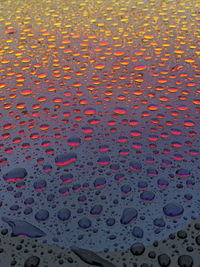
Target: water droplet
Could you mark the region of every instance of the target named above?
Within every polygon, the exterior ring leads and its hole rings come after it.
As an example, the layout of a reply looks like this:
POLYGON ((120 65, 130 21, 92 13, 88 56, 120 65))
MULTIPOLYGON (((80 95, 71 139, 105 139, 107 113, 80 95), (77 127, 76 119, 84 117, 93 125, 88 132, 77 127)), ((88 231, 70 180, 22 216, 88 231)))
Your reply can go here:
POLYGON ((77 160, 77 155, 74 153, 64 153, 66 154, 62 154, 56 157, 55 160, 55 164, 58 166, 64 166, 69 164, 77 160))
POLYGON ((163 209, 165 215, 171 217, 179 216, 183 214, 184 210, 182 206, 182 205, 175 203, 170 203, 166 205, 165 205, 163 209))
POLYGON ((138 213, 136 209, 134 208, 125 208, 123 211, 122 215, 120 220, 121 224, 125 224, 125 225, 129 223, 133 220, 137 218, 138 213))
POLYGON ((3 179, 8 182, 16 181, 24 179, 27 175, 27 173, 26 169, 22 168, 16 168, 9 171, 9 172, 4 175, 3 174, 3 179))
POLYGON ((59 210, 57 214, 57 216, 61 221, 65 221, 70 219, 69 218, 71 217, 71 211, 70 210, 66 208, 63 208, 59 210))

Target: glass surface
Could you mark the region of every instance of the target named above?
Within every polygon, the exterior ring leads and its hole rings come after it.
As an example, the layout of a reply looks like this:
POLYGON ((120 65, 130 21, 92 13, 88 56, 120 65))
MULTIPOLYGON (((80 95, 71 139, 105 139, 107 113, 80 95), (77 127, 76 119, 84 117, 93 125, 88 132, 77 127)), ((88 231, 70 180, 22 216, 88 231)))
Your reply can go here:
POLYGON ((200 266, 200 217, 200 196, 199 124, 200 98, 199 94, 200 60, 199 32, 200 20, 199 1, 179 0, 151 1, 119 0, 99 1, 81 0, 74 1, 64 0, 31 0, 7 1, 0 1, 0 169, 1 173, 0 216, 1 235, 0 258, 0 267, 13 266, 66 266, 83 267, 92 265, 109 267, 150 266, 200 266))

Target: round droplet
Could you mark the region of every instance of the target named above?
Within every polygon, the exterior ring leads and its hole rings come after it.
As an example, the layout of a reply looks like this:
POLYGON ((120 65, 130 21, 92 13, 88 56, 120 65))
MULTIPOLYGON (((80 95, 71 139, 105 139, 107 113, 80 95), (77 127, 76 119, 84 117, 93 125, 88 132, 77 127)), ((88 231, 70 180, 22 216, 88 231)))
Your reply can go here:
POLYGON ((134 171, 140 171, 142 169, 142 165, 138 162, 131 162, 129 165, 130 169, 134 171))
POLYGON ((121 192, 125 194, 127 194, 131 193, 132 189, 130 185, 123 185, 121 188, 121 192))
POLYGON ((168 187, 169 183, 167 180, 163 179, 158 179, 157 183, 159 187, 164 188, 168 187))
POLYGON ((137 238, 142 238, 143 236, 143 232, 142 228, 136 226, 136 227, 133 228, 132 235, 137 238))
POLYGON ((177 236, 182 239, 185 239, 187 236, 187 232, 182 230, 181 230, 177 232, 177 236))
POLYGON ((143 254, 145 250, 145 248, 143 244, 138 242, 136 243, 134 243, 131 247, 130 249, 132 254, 135 256, 139 256, 143 254))
POLYGON ((24 204, 26 205, 30 205, 34 203, 34 199, 32 197, 28 197, 30 198, 25 199, 24 204))
POLYGON ((155 226, 160 227, 165 227, 165 222, 163 218, 156 218, 156 220, 155 218, 153 222, 155 226))
POLYGON ((69 220, 69 219, 71 216, 71 211, 70 210, 66 208, 63 208, 59 210, 57 214, 58 219, 61 219, 59 220, 64 221, 69 220))
POLYGON ((101 205, 95 205, 95 206, 91 208, 90 214, 93 215, 100 215, 103 209, 103 206, 101 205))
POLYGON ((35 219, 39 221, 43 221, 47 220, 49 216, 49 212, 46 210, 42 209, 38 211, 35 215, 35 219))
POLYGON ((182 267, 192 267, 193 265, 193 260, 191 256, 189 255, 181 255, 180 257, 179 255, 178 262, 179 266, 182 267))
POLYGON ((174 203, 170 203, 166 205, 165 205, 163 209, 163 211, 166 216, 173 217, 182 215, 184 211, 184 209, 181 205, 174 203))
POLYGON ((107 226, 113 226, 115 223, 115 219, 113 218, 108 218, 106 221, 107 226))
POLYGON ((147 171, 147 175, 152 176, 154 176, 158 174, 158 171, 156 169, 148 168, 147 171))
POLYGON ((153 192, 149 191, 145 191, 141 193, 140 198, 145 201, 151 201, 155 198, 155 194, 153 192))
POLYGON ((86 229, 90 227, 91 225, 91 221, 86 217, 81 218, 78 222, 78 224, 81 228, 86 229))
POLYGON ((165 267, 166 265, 166 267, 170 265, 171 261, 169 256, 166 254, 162 254, 158 256, 158 261, 160 265, 160 266, 165 267))
POLYGON ((110 163, 110 158, 107 156, 102 156, 104 157, 100 157, 97 162, 101 165, 106 165, 110 163))
POLYGON ((176 174, 180 177, 184 178, 190 176, 190 171, 185 169, 180 169, 176 171, 176 174))
POLYGON ((25 267, 35 267, 39 266, 40 260, 40 258, 36 256, 31 256, 25 261, 24 266, 25 267))
POLYGON ((46 188, 47 184, 45 180, 39 180, 35 182, 34 181, 33 187, 34 185, 34 189, 39 191, 40 190, 44 190, 46 188))
POLYGON ((76 147, 80 145, 81 143, 81 139, 77 137, 70 137, 69 139, 68 137, 67 144, 73 147, 76 147))
POLYGON ((138 187, 139 189, 143 189, 147 188, 148 185, 146 181, 142 181, 138 182, 138 187))

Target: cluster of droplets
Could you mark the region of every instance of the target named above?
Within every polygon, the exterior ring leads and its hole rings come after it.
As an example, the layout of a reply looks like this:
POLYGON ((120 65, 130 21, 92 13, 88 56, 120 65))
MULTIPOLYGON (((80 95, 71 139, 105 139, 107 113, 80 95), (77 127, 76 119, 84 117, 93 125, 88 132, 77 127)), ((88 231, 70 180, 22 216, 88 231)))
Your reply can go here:
MULTIPOLYGON (((29 18, 21 21, 16 16, 16 27, 5 21, 2 35, 4 47, 0 54, 1 79, 0 88, 0 116, 1 120, 0 135, 1 139, 0 148, 1 180, 2 224, 9 223, 15 236, 41 237, 44 242, 66 246, 78 245, 88 249, 103 250, 125 249, 131 246, 133 254, 143 250, 143 245, 151 243, 155 239, 161 239, 180 229, 199 214, 199 118, 200 102, 198 84, 199 73, 198 64, 194 54, 200 55, 196 45, 195 23, 191 23, 191 39, 185 37, 185 17, 178 18, 179 24, 168 24, 163 16, 163 3, 158 11, 163 20, 163 27, 155 26, 156 13, 149 17, 139 6, 135 16, 150 23, 155 33, 130 29, 129 24, 137 28, 131 19, 134 16, 125 17, 125 11, 136 12, 134 7, 114 11, 115 7, 105 6, 105 14, 112 21, 111 28, 126 22, 124 39, 116 35, 115 29, 112 37, 106 32, 101 21, 91 18, 99 34, 91 34, 87 31, 79 34, 74 30, 53 29, 62 25, 65 17, 70 17, 66 28, 72 28, 71 16, 58 15, 58 22, 48 23, 53 11, 47 9, 46 26, 35 29, 31 26, 29 18), (180 36, 176 36, 172 31, 175 26, 180 32, 180 36), (102 41, 101 33, 105 34, 102 41)), ((82 26, 82 16, 80 12, 77 25, 82 26)), ((190 18, 196 22, 196 12, 190 18)), ((84 5, 80 5, 79 12, 83 11, 84 5)), ((170 12, 175 9, 171 5, 170 12)), ((65 14, 66 9, 59 13, 65 14)))
MULTIPOLYGON (((61 235, 62 231, 67 233, 68 243, 74 245, 83 244, 89 249, 93 246, 106 250, 108 244, 119 249, 126 248, 123 241, 125 236, 128 248, 135 241, 140 240, 144 245, 152 242, 156 235, 158 239, 163 238, 176 229, 180 229, 197 214, 199 208, 194 209, 191 200, 198 203, 198 197, 194 194, 198 189, 198 180, 193 169, 198 168, 195 163, 197 152, 187 154, 180 149, 172 155, 170 150, 160 152, 163 145, 163 139, 158 144, 160 150, 155 149, 156 138, 145 131, 139 130, 133 130, 131 123, 122 127, 115 117, 116 133, 110 134, 107 126, 90 127, 82 126, 82 133, 78 136, 78 131, 70 130, 76 133, 66 138, 62 136, 62 145, 52 138, 42 142, 41 147, 36 150, 42 156, 36 158, 37 164, 26 166, 27 159, 22 160, 20 164, 15 161, 15 169, 9 163, 2 177, 4 182, 3 186, 10 198, 3 197, 5 203, 4 222, 10 222, 15 235, 25 234, 30 237, 43 237, 48 242, 67 246, 65 235, 61 235), (41 150, 52 145, 48 156, 43 155, 41 150), (125 133, 125 128, 130 135, 118 135, 117 132, 125 133), (148 136, 154 139, 154 143, 149 143, 148 136), (92 137, 84 140, 89 131, 92 137), (22 229, 21 224, 29 225, 22 229), (20 213, 21 220, 17 222, 20 213)), ((35 162, 30 155, 29 163, 35 162)))

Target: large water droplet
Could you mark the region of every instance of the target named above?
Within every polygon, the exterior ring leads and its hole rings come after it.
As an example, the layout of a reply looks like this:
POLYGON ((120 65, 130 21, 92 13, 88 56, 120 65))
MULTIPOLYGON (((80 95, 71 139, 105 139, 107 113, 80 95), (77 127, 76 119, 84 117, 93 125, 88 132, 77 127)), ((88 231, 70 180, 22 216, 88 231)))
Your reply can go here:
POLYGON ((27 172, 25 168, 16 168, 9 171, 9 172, 4 175, 3 174, 3 179, 8 182, 16 181, 24 179, 27 175, 27 172))
POLYGON ((138 213, 136 209, 134 208, 125 208, 123 211, 122 215, 120 220, 121 224, 125 224, 125 225, 129 223, 133 220, 137 218, 138 213))
POLYGON ((183 214, 184 210, 184 207, 183 209, 182 205, 175 203, 170 203, 166 205, 165 205, 163 209, 165 215, 171 217, 173 217, 178 216, 183 214))

